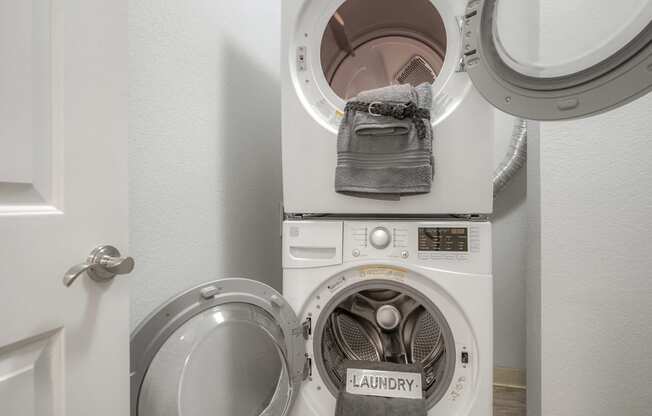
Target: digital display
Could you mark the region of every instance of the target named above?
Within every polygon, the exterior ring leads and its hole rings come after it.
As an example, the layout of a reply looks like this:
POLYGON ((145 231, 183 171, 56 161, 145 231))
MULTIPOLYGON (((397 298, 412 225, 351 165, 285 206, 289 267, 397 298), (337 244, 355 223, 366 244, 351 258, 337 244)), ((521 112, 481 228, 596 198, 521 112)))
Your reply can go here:
POLYGON ((463 252, 468 252, 468 228, 448 228, 434 227, 432 228, 419 228, 419 251, 463 252))

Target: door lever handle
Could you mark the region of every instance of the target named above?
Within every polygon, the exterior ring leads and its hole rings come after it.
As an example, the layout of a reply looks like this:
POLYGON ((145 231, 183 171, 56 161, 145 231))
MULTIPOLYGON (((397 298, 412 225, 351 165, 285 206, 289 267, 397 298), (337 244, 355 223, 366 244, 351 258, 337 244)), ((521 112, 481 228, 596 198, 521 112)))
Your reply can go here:
POLYGON ((122 257, 119 251, 114 246, 105 245, 96 247, 89 255, 85 263, 78 264, 69 269, 63 277, 63 282, 66 287, 71 286, 78 277, 85 273, 92 279, 97 282, 105 282, 111 280, 117 275, 129 274, 134 269, 135 263, 133 257, 122 257))
POLYGON ((100 260, 100 265, 106 270, 117 275, 129 274, 133 270, 135 265, 135 261, 132 257, 118 258, 105 255, 100 260))
POLYGON ((74 266, 68 270, 64 276, 63 280, 64 286, 68 287, 81 275, 89 270, 93 266, 85 263, 83 264, 79 264, 74 266))

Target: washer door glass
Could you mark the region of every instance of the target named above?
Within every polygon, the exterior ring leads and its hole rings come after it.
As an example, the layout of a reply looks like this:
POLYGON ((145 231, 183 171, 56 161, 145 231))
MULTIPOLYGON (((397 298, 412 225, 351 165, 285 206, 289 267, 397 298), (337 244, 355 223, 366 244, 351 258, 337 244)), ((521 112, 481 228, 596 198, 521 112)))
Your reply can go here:
POLYGON ((652 86, 652 0, 631 0, 598 2, 587 0, 547 0, 539 2, 516 0, 471 0, 468 5, 463 26, 465 66, 474 84, 491 103, 509 113, 531 119, 548 120, 577 118, 601 112, 624 104, 649 91, 652 86))
MULTIPOLYGON (((131 408, 139 416, 194 416, 217 415, 246 416, 281 416, 287 414, 300 381, 300 372, 290 354, 296 357, 302 353, 295 348, 297 343, 287 341, 294 331, 287 331, 296 323, 279 323, 279 309, 289 307, 273 289, 259 283, 248 281, 243 286, 260 285, 258 293, 241 294, 224 291, 212 298, 194 297, 195 304, 190 306, 196 312, 164 339, 149 345, 160 344, 151 358, 137 391, 137 405, 131 408), (197 307, 197 298, 207 302, 204 307, 197 307), (272 296, 276 306, 266 300, 272 296)), ((178 322, 175 314, 170 314, 171 321, 164 323, 160 315, 152 319, 162 330, 178 322)), ((233 281, 216 282, 224 289, 225 284, 233 286, 233 281)), ((179 314, 186 314, 187 309, 180 305, 179 314)), ((141 354, 141 359, 147 360, 147 354, 141 354)))

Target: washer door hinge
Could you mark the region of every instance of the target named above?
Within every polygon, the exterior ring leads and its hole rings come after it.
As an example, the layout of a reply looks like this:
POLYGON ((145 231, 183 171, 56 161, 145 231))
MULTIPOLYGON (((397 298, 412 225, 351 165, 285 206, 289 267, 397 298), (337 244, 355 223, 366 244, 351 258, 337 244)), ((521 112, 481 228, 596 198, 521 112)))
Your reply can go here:
POLYGON ((305 340, 308 340, 310 336, 312 333, 312 320, 309 316, 302 324, 302 334, 305 340))
POLYGON ((307 317, 305 321, 301 323, 301 325, 292 330, 292 335, 295 336, 301 336, 306 340, 308 340, 312 332, 312 319, 307 317))
POLYGON ((304 367, 302 376, 304 381, 308 379, 308 378, 312 376, 312 359, 308 356, 310 355, 306 354, 305 359, 304 367))

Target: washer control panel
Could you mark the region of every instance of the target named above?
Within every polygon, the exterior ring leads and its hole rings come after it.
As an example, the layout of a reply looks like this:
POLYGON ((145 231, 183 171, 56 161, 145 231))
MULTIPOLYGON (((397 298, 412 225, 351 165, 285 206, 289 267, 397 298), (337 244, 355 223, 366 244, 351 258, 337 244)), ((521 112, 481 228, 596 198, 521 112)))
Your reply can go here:
POLYGON ((469 227, 419 227, 418 232, 418 246, 419 251, 428 252, 440 252, 438 251, 463 253, 468 252, 468 245, 469 227))
POLYGON ((454 270, 483 273, 491 273, 491 226, 489 222, 444 221, 423 222, 419 221, 393 221, 389 222, 345 221, 343 228, 343 253, 344 261, 399 260, 413 264, 418 264, 429 267, 454 269, 454 270))

